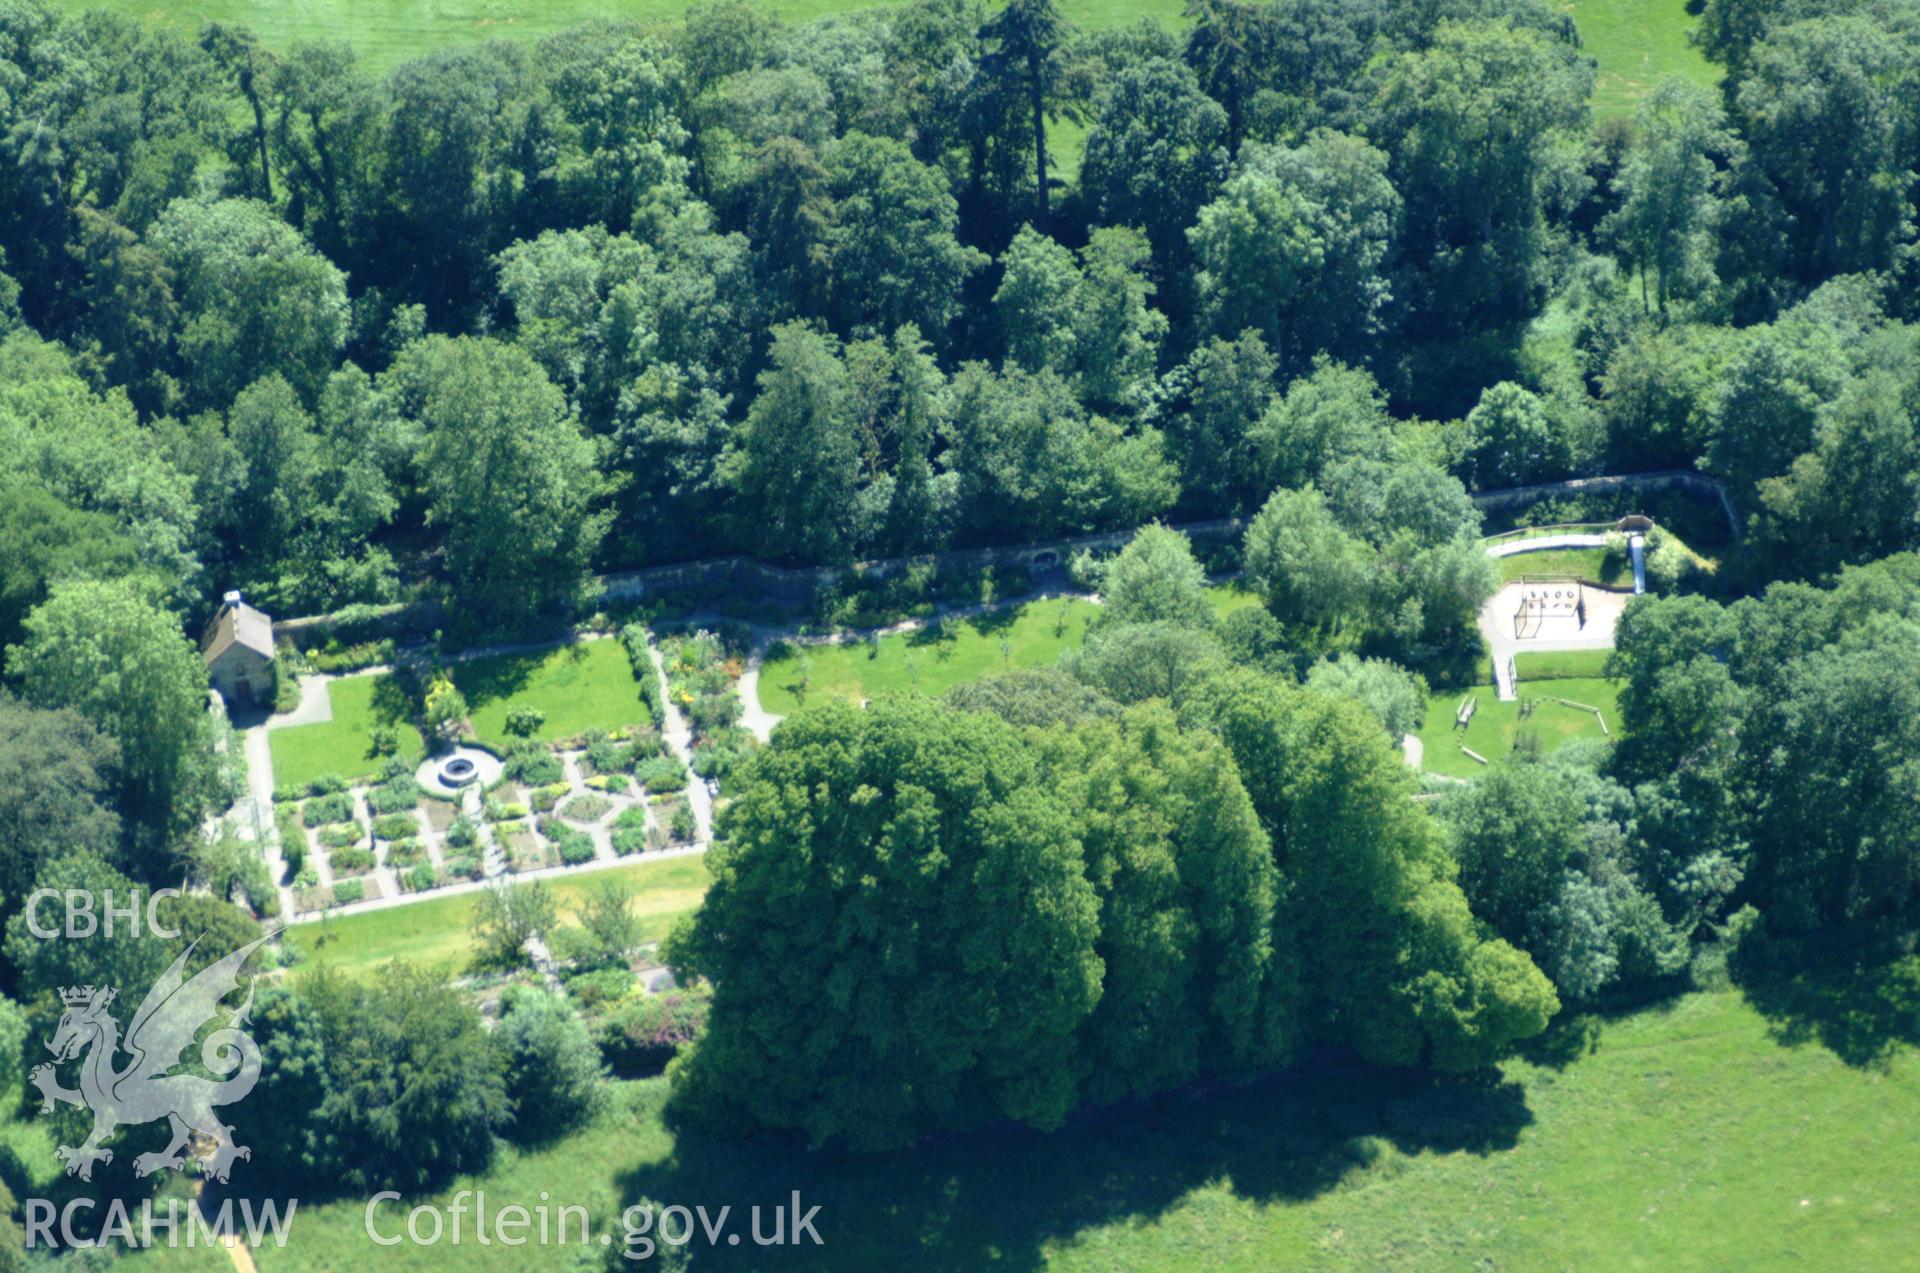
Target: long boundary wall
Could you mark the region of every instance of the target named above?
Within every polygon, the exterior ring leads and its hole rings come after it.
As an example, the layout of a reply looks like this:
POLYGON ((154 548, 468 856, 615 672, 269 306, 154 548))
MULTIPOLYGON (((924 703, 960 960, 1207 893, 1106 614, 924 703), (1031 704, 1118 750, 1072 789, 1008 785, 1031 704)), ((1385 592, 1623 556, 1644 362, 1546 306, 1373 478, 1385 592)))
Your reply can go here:
POLYGON ((1484 511, 1522 506, 1557 495, 1612 492, 1625 489, 1638 490, 1683 489, 1703 499, 1718 503, 1727 519, 1731 536, 1736 540, 1741 537, 1742 528, 1737 510, 1724 484, 1702 473, 1688 470, 1662 470, 1638 474, 1606 475, 1481 492, 1472 496, 1473 502, 1484 511))
MULTIPOLYGON (((599 576, 593 586, 607 598, 632 599, 660 590, 706 586, 735 586, 789 599, 801 599, 843 578, 855 576, 882 579, 913 566, 1029 568, 1049 553, 1061 564, 1078 551, 1122 548, 1136 532, 1129 530, 1018 545, 965 549, 855 563, 844 567, 784 568, 742 556, 672 564, 599 576)), ((415 602, 275 622, 275 639, 286 638, 303 647, 323 642, 337 629, 349 625, 371 635, 401 638, 427 635, 444 623, 444 611, 437 602, 415 602)), ((1224 518, 1171 526, 1192 539, 1216 539, 1242 533, 1246 519, 1224 518)))
MULTIPOLYGON (((848 575, 884 578, 913 565, 1030 567, 1045 554, 1053 554, 1062 564, 1074 552, 1122 547, 1136 532, 1129 530, 1010 546, 966 549, 857 563, 844 567, 786 568, 739 556, 659 566, 601 576, 595 583, 609 597, 631 599, 657 590, 693 586, 738 586, 785 598, 801 598, 848 575)), ((1556 495, 1679 488, 1720 505, 1736 540, 1742 532, 1738 515, 1724 484, 1703 474, 1686 470, 1667 470, 1636 474, 1606 475, 1482 492, 1471 497, 1482 511, 1522 506, 1556 495)), ((444 612, 436 602, 416 602, 383 607, 370 617, 363 608, 350 621, 355 627, 398 638, 428 635, 444 623, 444 612)), ((320 615, 275 622, 274 634, 303 646, 319 643, 350 620, 340 615, 320 615)), ((1223 518, 1172 525, 1191 538, 1217 538, 1243 532, 1246 519, 1223 518)))

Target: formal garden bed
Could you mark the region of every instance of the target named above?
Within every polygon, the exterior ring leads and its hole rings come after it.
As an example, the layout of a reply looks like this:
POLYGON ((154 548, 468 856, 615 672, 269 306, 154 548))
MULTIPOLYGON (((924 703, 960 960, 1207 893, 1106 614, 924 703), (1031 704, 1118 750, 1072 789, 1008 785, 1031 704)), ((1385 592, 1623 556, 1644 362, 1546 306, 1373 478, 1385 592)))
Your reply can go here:
MULTIPOLYGON (((467 704, 446 728, 501 759, 502 773, 485 787, 479 820, 460 812, 460 792, 431 792, 414 776, 425 747, 393 747, 377 731, 422 717, 419 701, 398 690, 413 678, 389 674, 335 680, 347 718, 325 723, 324 738, 284 729, 296 745, 274 752, 304 758, 276 793, 275 818, 296 909, 308 912, 340 906, 338 885, 355 901, 389 888, 413 895, 486 875, 482 824, 491 824, 501 867, 515 873, 638 854, 684 839, 692 814, 684 799, 689 770, 669 750, 661 731, 661 696, 645 630, 630 626, 621 640, 584 641, 532 655, 500 655, 457 664, 446 671, 467 704), (647 812, 648 795, 679 797, 662 815, 647 812)), ((713 634, 695 633, 677 643, 682 690, 699 677, 702 695, 722 698, 727 706, 708 710, 736 713, 740 658, 713 634)), ((730 763, 739 732, 723 729, 706 742, 718 768, 730 763)))
POLYGON ((697 830, 692 809, 685 797, 661 797, 650 802, 650 810, 653 826, 654 848, 691 843, 697 830))
POLYGON ((557 806, 556 812, 569 823, 583 824, 597 823, 615 808, 615 802, 603 795, 582 793, 568 797, 557 806))
POLYGON ((743 710, 736 686, 745 669, 748 644, 744 636, 701 629, 693 632, 660 637, 658 644, 668 684, 668 695, 686 722, 695 748, 737 726, 743 710))

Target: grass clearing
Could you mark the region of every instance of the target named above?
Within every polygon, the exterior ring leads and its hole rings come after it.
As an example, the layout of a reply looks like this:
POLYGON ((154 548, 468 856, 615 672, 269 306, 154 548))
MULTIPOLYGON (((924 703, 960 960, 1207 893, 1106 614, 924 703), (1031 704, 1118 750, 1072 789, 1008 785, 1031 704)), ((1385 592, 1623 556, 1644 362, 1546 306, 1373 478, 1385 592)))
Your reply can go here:
POLYGON ((1425 748, 1422 768, 1451 777, 1472 778, 1487 768, 1461 752, 1462 743, 1495 764, 1502 763, 1511 753, 1523 729, 1530 732, 1548 754, 1575 739, 1605 739, 1595 714, 1555 700, 1565 699, 1600 709, 1610 730, 1618 730, 1617 682, 1596 678, 1559 679, 1548 684, 1530 683, 1523 677, 1519 688, 1520 698, 1535 700, 1531 716, 1523 723, 1520 718, 1521 701, 1499 702, 1492 686, 1475 686, 1471 692, 1478 700, 1475 713, 1464 732, 1456 729, 1453 721, 1464 693, 1455 689, 1431 694, 1425 719, 1418 735, 1425 748))
POLYGON ((1575 18, 1586 53, 1596 59, 1599 67, 1593 93, 1593 113, 1599 119, 1630 115, 1640 100, 1665 77, 1678 76, 1710 89, 1719 84, 1720 72, 1687 38, 1695 22, 1684 0, 1563 0, 1563 9, 1575 18))
POLYGON ((451 676, 468 703, 474 732, 479 738, 499 744, 510 740, 504 725, 509 709, 529 706, 545 713, 545 720, 534 736, 544 741, 573 737, 592 729, 609 730, 645 721, 647 716, 626 650, 617 639, 583 640, 549 650, 476 659, 456 664, 451 676))
POLYGON ((1611 649, 1595 650, 1531 652, 1517 653, 1514 657, 1515 672, 1519 682, 1524 686, 1529 682, 1566 679, 1600 679, 1604 677, 1606 664, 1612 653, 1611 649))
MULTIPOLYGON (((474 951, 470 920, 481 895, 477 890, 294 926, 287 935, 303 953, 296 970, 324 965, 355 974, 371 972, 395 959, 447 967, 457 974, 466 972, 474 951)), ((630 908, 642 921, 643 941, 660 940, 679 916, 696 908, 710 880, 702 855, 691 855, 652 863, 642 862, 548 880, 565 927, 591 887, 608 878, 629 882, 637 893, 630 908)))
MULTIPOLYGON (((1031 600, 1016 608, 962 620, 949 620, 938 630, 927 628, 868 641, 798 647, 763 664, 757 692, 764 710, 780 716, 791 714, 807 702, 835 696, 858 704, 886 692, 912 689, 930 695, 1002 670, 1051 666, 1065 651, 1079 648, 1098 606, 1072 597, 1031 600)), ((1235 583, 1206 588, 1216 619, 1263 603, 1257 594, 1235 583)))
POLYGON ((1612 551, 1604 547, 1555 549, 1511 554, 1496 559, 1503 583, 1513 582, 1527 576, 1571 577, 1608 587, 1632 586, 1631 563, 1625 553, 1612 551))
POLYGON ((267 731, 275 782, 278 788, 300 787, 325 774, 352 780, 373 777, 384 757, 375 754, 372 744, 375 727, 393 728, 399 739, 398 754, 412 762, 425 755, 425 741, 413 721, 413 712, 397 680, 387 673, 331 679, 326 686, 333 716, 328 721, 267 731))
POLYGON ((1014 608, 868 641, 799 647, 763 665, 758 691, 764 710, 781 715, 791 714, 807 702, 835 696, 857 703, 885 692, 914 689, 932 696, 995 671, 1052 665, 1065 650, 1079 647, 1097 607, 1089 601, 1074 599, 1041 599, 1014 608))
MULTIPOLYGON (((597 0, 280 0, 265 4, 234 0, 158 0, 59 0, 69 12, 102 7, 194 35, 207 22, 248 24, 275 53, 299 41, 348 41, 369 68, 379 73, 443 47, 493 38, 536 40, 593 20, 616 18, 656 25, 683 20, 687 0, 627 0, 619 5, 597 0)), ((1179 0, 1062 0, 1065 15, 1088 30, 1125 26, 1147 17, 1172 27, 1184 26, 1179 0)), ((781 0, 759 6, 790 24, 800 24, 837 13, 897 6, 902 0, 781 0)))
POLYGON ((1216 619, 1221 620, 1238 611, 1261 606, 1263 601, 1259 594, 1237 582, 1212 586, 1205 589, 1216 619))
MULTIPOLYGON (((1903 1044, 1880 1067, 1850 1066, 1817 1042, 1789 1045, 1794 1019, 1763 1014, 1739 991, 1691 994, 1628 1017, 1572 1020, 1490 1080, 1427 1083, 1406 1074, 1325 1073, 1091 1114, 1052 1134, 1012 1131, 943 1138, 913 1151, 864 1157, 808 1152, 784 1138, 723 1145, 674 1140, 658 1120, 664 1080, 619 1083, 615 1109, 592 1127, 540 1152, 505 1151, 490 1172, 417 1200, 444 1208, 457 1189, 485 1187, 489 1211, 540 1197, 587 1206, 597 1233, 616 1227, 619 1210, 639 1198, 727 1200, 740 1227, 749 1208, 803 1193, 825 1245, 736 1251, 699 1244, 697 1264, 728 1268, 958 1271, 1002 1266, 1106 1273, 1113 1269, 1742 1268, 1833 1267, 1910 1268, 1920 1233, 1920 1159, 1907 1126, 1920 1094, 1920 1060, 1903 1044)), ((256 1253, 264 1273, 306 1273, 359 1266, 377 1254, 379 1267, 459 1272, 569 1266, 566 1253, 463 1244, 373 1250, 364 1232, 365 1198, 302 1202, 288 1247, 256 1253)), ((383 1233, 405 1222, 397 1202, 378 1213, 383 1233)))

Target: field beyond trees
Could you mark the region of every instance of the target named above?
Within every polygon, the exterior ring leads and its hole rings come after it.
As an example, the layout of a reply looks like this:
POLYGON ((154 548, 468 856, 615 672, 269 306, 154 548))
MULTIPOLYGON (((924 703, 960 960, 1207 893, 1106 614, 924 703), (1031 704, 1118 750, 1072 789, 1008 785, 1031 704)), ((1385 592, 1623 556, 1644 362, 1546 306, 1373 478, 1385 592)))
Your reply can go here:
MULTIPOLYGON (((664 22, 678 20, 685 12, 684 0, 631 0, 615 6, 600 0, 312 0, 248 3, 244 0, 207 0, 189 5, 173 0, 64 0, 69 10, 96 8, 123 11, 191 33, 207 22, 249 25, 270 48, 281 50, 298 41, 348 41, 371 68, 383 71, 445 45, 495 37, 538 39, 602 17, 664 22)), ((1599 63, 1593 107, 1600 116, 1626 115, 1664 75, 1680 75, 1708 87, 1717 81, 1716 70, 1686 38, 1693 21, 1682 0, 1567 0, 1565 5, 1580 27, 1586 52, 1599 63)), ((1063 14, 1087 29, 1122 27, 1144 19, 1181 26, 1183 5, 1175 0, 1063 0, 1063 14)), ((837 13, 888 6, 882 0, 783 0, 763 7, 788 22, 804 22, 837 13)))
MULTIPOLYGON (((599 19, 616 19, 662 24, 682 19, 688 7, 684 0, 520 0, 272 0, 267 3, 227 0, 181 3, 176 0, 66 0, 64 7, 74 11, 96 8, 125 12, 190 33, 208 22, 249 25, 269 47, 282 51, 297 41, 347 41, 371 68, 383 71, 444 46, 491 38, 538 39, 599 19)), ((1146 18, 1177 25, 1183 6, 1176 0, 1064 0, 1062 11, 1079 25, 1092 29, 1123 26, 1146 18)), ((802 23, 837 13, 892 6, 885 0, 781 0, 760 6, 786 22, 802 23)))
MULTIPOLYGON (((589 1207, 598 1232, 635 1198, 727 1200, 739 1208, 800 1188, 826 1244, 738 1262, 768 1268, 975 1270, 991 1262, 1069 1270, 1345 1268, 1801 1268, 1812 1251, 1825 1267, 1903 1267, 1920 1236, 1920 1161, 1907 1126, 1920 1093, 1920 1062, 1904 1047, 1877 1066, 1849 1066, 1818 1040, 1821 1018, 1763 1013, 1738 991, 1691 994, 1625 1018, 1576 1017, 1488 1082, 1428 1085, 1401 1074, 1310 1073, 1243 1090, 1170 1097, 1145 1110, 1091 1111, 1054 1135, 1021 1132, 951 1138, 913 1152, 861 1158, 805 1153, 783 1139, 714 1150, 676 1144, 658 1120, 663 1081, 621 1083, 615 1110, 591 1128, 541 1151, 506 1153, 491 1171, 418 1201, 446 1205, 456 1189, 485 1187, 490 1207, 535 1203, 540 1192, 589 1207)), ((362 1199, 301 1205, 293 1244, 255 1253, 264 1273, 308 1273, 356 1266, 372 1252, 362 1231, 362 1199)), ((380 1267, 460 1273, 530 1268, 525 1251, 469 1244, 379 1251, 380 1267)), ((224 1268, 205 1253, 163 1252, 139 1260, 140 1269, 224 1268)), ((1845 993, 1823 983, 1807 1002, 1844 1012, 1845 993)), ((567 1267, 558 1250, 538 1267, 567 1267)))

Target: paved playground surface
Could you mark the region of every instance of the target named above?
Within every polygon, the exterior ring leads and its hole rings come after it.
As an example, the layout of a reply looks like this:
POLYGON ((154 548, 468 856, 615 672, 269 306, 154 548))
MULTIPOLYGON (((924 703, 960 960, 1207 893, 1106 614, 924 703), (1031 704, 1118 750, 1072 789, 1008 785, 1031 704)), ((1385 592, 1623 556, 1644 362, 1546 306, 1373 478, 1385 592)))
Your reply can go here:
POLYGON ((1480 612, 1478 626, 1492 656, 1498 698, 1512 700, 1516 693, 1510 670, 1512 656, 1520 652, 1612 649, 1618 618, 1632 598, 1630 593, 1609 591, 1589 585, 1578 589, 1584 612, 1584 622, 1569 609, 1551 605, 1537 614, 1537 623, 1528 624, 1526 636, 1516 636, 1515 618, 1530 595, 1554 588, 1566 589, 1570 586, 1517 582, 1502 587, 1480 612))

